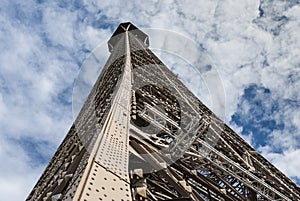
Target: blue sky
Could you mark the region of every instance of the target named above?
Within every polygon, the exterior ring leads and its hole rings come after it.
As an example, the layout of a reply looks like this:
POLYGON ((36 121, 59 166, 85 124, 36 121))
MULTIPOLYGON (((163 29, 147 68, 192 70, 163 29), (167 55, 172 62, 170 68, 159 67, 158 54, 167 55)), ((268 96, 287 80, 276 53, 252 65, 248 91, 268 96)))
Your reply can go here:
MULTIPOLYGON (((221 78, 226 101, 224 104, 225 114, 216 107, 214 112, 239 133, 272 163, 300 185, 300 95, 299 91, 300 85, 300 1, 237 0, 187 1, 103 1, 89 0, 55 1, 38 0, 34 1, 2 0, 0 4, 0 144, 0 193, 3 200, 17 201, 25 199, 63 138, 64 138, 73 121, 72 107, 72 96, 73 86, 83 62, 98 45, 104 45, 120 22, 130 21, 141 28, 157 28, 176 32, 194 41, 209 55, 221 78)), ((201 81, 192 78, 187 70, 174 65, 169 67, 209 106, 213 107, 205 90, 201 90, 201 81)), ((160 58, 168 64, 173 64, 166 58, 160 58)), ((185 49, 179 44, 177 49, 185 49)))

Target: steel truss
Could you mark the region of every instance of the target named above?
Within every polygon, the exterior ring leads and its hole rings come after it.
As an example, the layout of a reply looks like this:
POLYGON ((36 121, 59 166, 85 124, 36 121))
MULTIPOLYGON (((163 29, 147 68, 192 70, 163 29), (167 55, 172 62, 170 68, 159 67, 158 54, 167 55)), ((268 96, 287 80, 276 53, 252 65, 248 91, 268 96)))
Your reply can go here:
POLYGON ((280 200, 293 201, 300 200, 300 190, 293 182, 271 164, 217 117, 194 95, 185 86, 154 54, 149 48, 149 40, 147 35, 130 23, 121 23, 108 43, 109 50, 111 54, 104 68, 73 125, 39 180, 26 200, 31 201, 94 200, 147 201, 158 201, 162 200, 173 201, 245 201, 280 200))

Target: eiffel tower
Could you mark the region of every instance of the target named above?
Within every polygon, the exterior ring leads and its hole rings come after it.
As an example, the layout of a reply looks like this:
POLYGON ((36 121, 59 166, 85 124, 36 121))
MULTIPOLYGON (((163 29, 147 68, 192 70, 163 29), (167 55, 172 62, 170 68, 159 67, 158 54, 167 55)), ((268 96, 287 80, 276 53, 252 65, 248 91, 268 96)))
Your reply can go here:
POLYGON ((69 200, 92 201, 157 201, 161 200, 176 201, 239 201, 282 200, 291 201, 300 200, 300 188, 249 145, 237 134, 225 124, 192 93, 184 85, 154 54, 149 48, 149 39, 147 35, 131 23, 127 22, 120 24, 108 42, 110 56, 87 99, 66 136, 27 199, 27 201, 65 201, 69 200))

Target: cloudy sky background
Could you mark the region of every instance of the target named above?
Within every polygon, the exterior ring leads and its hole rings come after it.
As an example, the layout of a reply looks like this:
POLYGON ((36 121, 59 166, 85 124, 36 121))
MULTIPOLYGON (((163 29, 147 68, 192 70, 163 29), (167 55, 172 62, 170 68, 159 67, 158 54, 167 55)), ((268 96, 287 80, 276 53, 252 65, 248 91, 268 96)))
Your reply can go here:
MULTIPOLYGON (((166 29, 183 35, 196 42, 213 61, 222 81, 225 97, 225 114, 217 109, 213 111, 222 116, 224 120, 278 168, 300 185, 300 56, 300 0, 282 1, 253 0, 169 1, 97 1, 90 0, 54 1, 38 0, 34 1, 2 0, 0 4, 0 149, 0 190, 1 200, 19 201, 26 198, 71 125, 73 120, 72 111, 72 94, 73 86, 83 62, 97 46, 106 42, 120 22, 130 21, 142 29, 147 28, 166 29)), ((213 108, 213 106, 203 91, 198 94, 196 85, 191 84, 190 72, 173 66, 173 70, 192 88, 206 104, 213 108)), ((168 59, 161 59, 168 64, 168 59)))

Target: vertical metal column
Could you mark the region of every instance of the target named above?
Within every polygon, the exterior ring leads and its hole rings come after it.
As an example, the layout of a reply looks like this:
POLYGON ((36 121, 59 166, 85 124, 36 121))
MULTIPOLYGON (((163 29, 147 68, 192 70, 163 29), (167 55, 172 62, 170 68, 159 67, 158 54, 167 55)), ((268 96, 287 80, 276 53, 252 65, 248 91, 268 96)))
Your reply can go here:
POLYGON ((81 181, 80 186, 73 200, 119 200, 132 200, 131 196, 128 171, 128 156, 129 152, 128 149, 130 116, 131 98, 131 64, 128 31, 129 25, 124 33, 125 35, 125 57, 126 57, 124 69, 122 76, 117 85, 112 103, 112 106, 105 122, 101 130, 90 157, 88 167, 81 181))

